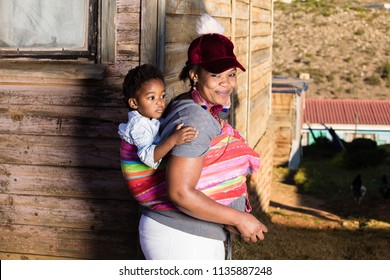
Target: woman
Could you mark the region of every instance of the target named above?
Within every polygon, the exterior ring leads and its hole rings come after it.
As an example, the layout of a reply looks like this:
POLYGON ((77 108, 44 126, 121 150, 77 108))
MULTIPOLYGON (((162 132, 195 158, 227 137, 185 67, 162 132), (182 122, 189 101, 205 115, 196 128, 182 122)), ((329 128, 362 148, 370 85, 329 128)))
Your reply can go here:
MULTIPOLYGON (((225 36, 215 33, 208 33, 200 36, 191 43, 188 52, 188 60, 180 75, 180 80, 191 80, 191 90, 180 95, 171 102, 164 114, 165 119, 161 127, 161 139, 168 137, 178 124, 195 127, 198 132, 197 137, 191 142, 176 146, 172 150, 167 160, 165 184, 160 184, 157 175, 152 187, 147 190, 143 190, 142 194, 150 194, 149 199, 145 199, 142 203, 145 207, 139 226, 141 247, 146 259, 225 259, 225 249, 224 242, 227 237, 227 229, 241 235, 245 241, 254 242, 258 239, 263 240, 268 228, 248 212, 250 208, 246 187, 246 176, 248 172, 257 171, 259 163, 258 154, 248 147, 243 138, 223 119, 230 104, 230 98, 236 86, 237 67, 245 71, 234 55, 232 42, 225 36)), ((207 22, 217 23, 208 17, 207 22)))

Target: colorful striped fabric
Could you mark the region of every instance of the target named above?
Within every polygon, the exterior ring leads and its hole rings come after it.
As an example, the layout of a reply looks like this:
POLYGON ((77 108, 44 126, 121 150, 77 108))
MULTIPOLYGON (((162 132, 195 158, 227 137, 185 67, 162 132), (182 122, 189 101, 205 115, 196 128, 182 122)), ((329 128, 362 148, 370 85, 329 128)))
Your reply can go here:
MULTIPOLYGON (((196 189, 201 191, 214 200, 226 206, 247 192, 246 181, 246 175, 249 173, 257 172, 260 164, 259 155, 246 144, 244 140, 238 132, 232 129, 230 125, 226 124, 221 135, 212 140, 210 149, 205 157, 204 164, 196 189)), ((165 165, 164 160, 157 170, 151 168, 145 165, 138 159, 136 147, 122 140, 120 150, 122 172, 130 192, 137 201, 143 206, 155 210, 178 210, 168 199, 166 190, 165 165)))

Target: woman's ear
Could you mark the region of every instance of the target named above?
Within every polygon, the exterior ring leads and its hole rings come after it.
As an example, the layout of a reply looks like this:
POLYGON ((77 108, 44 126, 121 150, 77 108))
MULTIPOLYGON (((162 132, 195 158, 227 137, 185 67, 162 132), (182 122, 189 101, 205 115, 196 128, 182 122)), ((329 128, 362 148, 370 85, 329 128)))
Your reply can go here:
POLYGON ((198 80, 198 75, 194 69, 191 69, 189 72, 190 79, 196 83, 198 80))
POLYGON ((130 107, 130 108, 135 109, 137 109, 138 105, 137 106, 137 102, 135 98, 129 98, 128 103, 130 107))

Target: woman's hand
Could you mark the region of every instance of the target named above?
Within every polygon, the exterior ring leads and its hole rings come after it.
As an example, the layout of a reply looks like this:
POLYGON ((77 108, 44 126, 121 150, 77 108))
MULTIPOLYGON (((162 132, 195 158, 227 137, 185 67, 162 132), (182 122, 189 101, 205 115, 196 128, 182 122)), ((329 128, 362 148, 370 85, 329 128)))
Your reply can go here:
POLYGON ((209 198, 203 193, 195 188, 200 176, 203 164, 204 157, 194 158, 188 158, 175 156, 171 156, 168 162, 167 175, 167 189, 169 197, 179 210, 191 216, 199 219, 222 224, 227 225, 227 229, 232 229, 236 228, 245 241, 257 242, 257 239, 264 240, 264 232, 268 231, 267 227, 260 222, 256 217, 248 213, 237 210, 220 204, 209 198))
POLYGON ((257 239, 264 240, 265 236, 263 234, 268 232, 268 228, 263 224, 254 216, 248 213, 242 212, 242 214, 236 226, 235 227, 236 229, 245 241, 250 242, 257 242, 257 239))

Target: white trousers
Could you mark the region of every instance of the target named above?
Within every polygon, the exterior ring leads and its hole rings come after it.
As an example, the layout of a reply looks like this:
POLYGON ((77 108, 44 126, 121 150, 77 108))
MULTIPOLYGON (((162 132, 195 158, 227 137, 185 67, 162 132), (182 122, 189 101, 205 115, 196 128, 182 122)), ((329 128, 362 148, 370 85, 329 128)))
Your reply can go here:
POLYGON ((223 241, 197 236, 180 231, 164 225, 142 214, 139 227, 140 244, 145 257, 148 260, 225 260, 225 249, 223 241))

